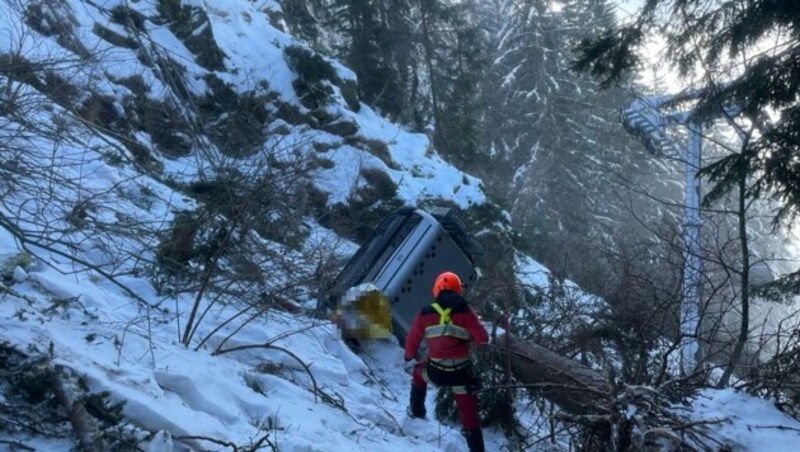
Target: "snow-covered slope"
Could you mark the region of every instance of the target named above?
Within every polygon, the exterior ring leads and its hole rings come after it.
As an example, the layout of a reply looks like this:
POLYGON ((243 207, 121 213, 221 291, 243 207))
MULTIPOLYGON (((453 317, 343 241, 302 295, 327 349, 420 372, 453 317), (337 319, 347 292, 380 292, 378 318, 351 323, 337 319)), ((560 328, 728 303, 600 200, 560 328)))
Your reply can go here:
MULTIPOLYGON (((272 313, 235 334, 222 348, 230 351, 214 357, 210 353, 226 334, 220 334, 199 351, 178 345, 175 321, 155 310, 149 312, 106 284, 95 284, 83 276, 69 277, 38 263, 28 272, 18 272, 13 296, 6 294, 0 307, 0 338, 31 354, 52 352, 54 365, 64 365, 83 377, 91 394, 109 390, 114 400, 125 401, 123 415, 135 425, 150 432, 166 431, 173 437, 201 436, 245 447, 264 435, 282 451, 381 450, 463 450, 463 441, 457 428, 432 421, 407 420, 405 414, 408 378, 402 371, 402 351, 393 340, 371 342, 358 357, 341 341, 338 330, 330 324, 301 316, 272 313)), ((39 439, 24 434, 8 436, 39 450, 65 450, 73 444, 73 439, 39 439)), ((154 293, 147 280, 130 281, 148 301, 154 293)), ((219 449, 220 445, 198 439, 181 441, 206 450, 219 449)), ((488 433, 491 450, 498 450, 502 443, 499 433, 488 433)), ((235 315, 236 308, 214 313, 219 320, 235 315)), ((3 244, 11 240, 4 234, 3 244)))
MULTIPOLYGON (((271 25, 266 10, 276 5, 233 0, 209 2, 124 1, 2 2, 2 54, 24 56, 17 63, 31 63, 33 83, 5 70, 3 80, 20 96, 15 99, 29 100, 0 124, 3 166, 0 251, 3 280, 0 286, 0 343, 31 356, 49 356, 52 366, 64 366, 83 381, 89 394, 109 393, 111 401, 124 402, 123 418, 143 448, 168 451, 171 436, 177 449, 223 450, 226 443, 247 447, 267 435, 261 446, 274 445, 280 450, 461 450, 464 441, 454 427, 405 419, 408 377, 402 370, 401 350, 394 339, 369 343, 360 357, 345 346, 335 325, 303 315, 273 310, 250 322, 239 316, 241 306, 224 300, 212 305, 213 296, 206 294, 205 313, 188 348, 179 343, 196 292, 170 294, 153 284, 147 263, 154 261, 155 244, 179 211, 195 210, 202 203, 174 189, 215 172, 228 157, 211 138, 172 140, 183 149, 178 153, 156 137, 162 128, 199 119, 188 103, 209 94, 209 73, 241 93, 263 90, 275 101, 266 105, 272 114, 286 104, 294 108, 296 124, 274 117, 267 125, 264 145, 234 163, 242 168, 268 166, 265 159, 323 154, 330 163, 314 167, 310 180, 327 195, 328 205, 349 201, 357 188, 368 183, 360 176, 365 169, 381 170, 397 185, 396 197, 412 205, 429 199, 446 199, 463 207, 486 201, 478 180, 447 164, 431 150, 427 135, 410 133, 384 120, 363 104, 356 112, 347 107, 336 86, 325 116, 349 127, 347 132, 315 125, 311 112, 300 103, 291 83, 297 76, 283 58, 285 46, 301 44, 271 25), (223 68, 209 69, 197 63, 198 57, 161 17, 167 8, 182 8, 200 18, 192 37, 211 33, 223 57, 223 68), (171 107, 166 122, 151 128, 137 120, 131 98, 171 107), (165 78, 166 62, 173 62, 184 77, 179 80, 165 78), (92 115, 78 111, 99 98, 105 108, 92 115), (389 154, 375 156, 369 145, 389 154), (71 96, 56 98, 59 90, 71 96), (9 164, 22 158, 20 167, 9 164)), ((69 433, 60 438, 3 428, 3 445, 16 443, 42 450, 63 450, 75 445, 69 433)), ((343 241, 308 218, 307 247, 343 241)), ((302 254, 279 243, 270 244, 284 255, 302 254)), ((348 70, 333 62, 341 79, 354 78, 348 70)), ((488 442, 499 448, 499 435, 489 433, 488 442)), ((313 298, 291 300, 312 306, 313 298)))
MULTIPOLYGON (((463 207, 485 202, 480 181, 445 163, 431 148, 427 135, 410 133, 386 121, 365 105, 354 109, 341 90, 354 75, 333 61, 342 86, 329 83, 333 101, 315 113, 303 105, 292 85, 297 75, 286 62, 283 50, 299 43, 269 22, 274 2, 175 0, 5 1, 0 6, 0 51, 4 60, 0 151, 0 345, 69 369, 87 394, 107 394, 112 402, 123 402, 121 428, 145 450, 225 450, 258 445, 283 451, 465 450, 458 428, 432 420, 407 420, 405 415, 408 377, 402 369, 401 351, 394 339, 367 343, 357 356, 342 341, 334 325, 305 314, 273 309, 253 318, 223 292, 174 291, 153 270, 159 243, 179 212, 199 209, 204 201, 186 194, 185 185, 210 176, 221 167, 273 168, 298 157, 327 162, 312 167, 309 179, 325 196, 327 206, 351 201, 359 188, 371 184, 363 170, 379 170, 394 182, 398 200, 412 205, 439 198, 463 207), (193 102, 219 100, 217 80, 223 81, 236 93, 263 96, 270 121, 264 122, 264 141, 243 155, 229 156, 210 122, 224 124, 228 116, 202 117, 193 102), (189 310, 198 300, 202 311, 188 346, 181 344, 189 310), (163 17, 168 11, 195 19, 193 29, 182 29, 163 17), (144 106, 163 108, 166 114, 145 120, 144 106), (199 44, 192 37, 213 37, 199 44)), ((322 247, 342 242, 346 253, 353 245, 320 226, 310 214, 303 218, 309 232, 296 247, 258 237, 258 242, 302 276, 315 274, 305 256, 322 247)), ((0 446, 62 451, 76 445, 69 428, 56 432, 0 425, 0 446)), ((791 443, 798 424, 775 416, 769 439, 779 446, 791 443)), ((524 268, 534 283, 544 284, 546 269, 527 259, 524 268)), ((488 450, 502 450, 507 442, 498 431, 486 431, 488 450)), ((312 290, 291 292, 298 306, 314 305, 312 290)), ((264 286, 298 276, 279 273, 274 265, 264 286)), ((0 417, 17 400, 0 397, 0 417)), ((532 430, 548 427, 539 417, 524 424, 532 430)), ((537 416, 521 405, 522 418, 537 416)), ((433 408, 433 390, 427 403, 433 408)))
MULTIPOLYGON (((356 113, 348 107, 338 87, 326 81, 333 92, 331 103, 323 107, 325 119, 317 119, 300 101, 292 84, 299 76, 287 63, 283 53, 287 47, 305 45, 271 25, 268 12, 277 7, 273 2, 251 2, 239 0, 197 1, 111 1, 91 2, 76 0, 65 2, 21 2, 19 6, 5 5, 3 17, 8 26, 7 51, 19 52, 31 61, 65 61, 56 70, 73 87, 90 91, 92 97, 107 96, 119 115, 131 117, 134 113, 126 98, 143 95, 152 101, 182 104, 173 112, 201 122, 188 104, 217 90, 212 81, 220 80, 239 95, 258 93, 275 101, 267 108, 274 114, 261 151, 276 149, 311 152, 314 145, 327 144, 333 150, 323 151, 336 165, 318 169, 315 180, 330 196, 329 203, 343 202, 359 183, 359 170, 373 168, 386 172, 398 186, 398 197, 411 204, 428 198, 448 198, 463 207, 486 201, 478 180, 447 164, 432 151, 427 135, 410 133, 378 116, 363 103, 356 113), (221 54, 219 68, 210 69, 198 63, 197 47, 212 46, 221 54), (382 159, 357 145, 379 140, 387 145, 390 159, 382 159), (206 41, 194 42, 195 53, 187 47, 188 37, 181 40, 179 27, 195 26, 190 35, 207 37, 206 41), (297 124, 289 124, 276 112, 279 104, 295 107, 297 124), (62 47, 64 33, 72 36, 81 52, 62 47), (167 76, 164 64, 173 64, 183 77, 177 81, 167 76), (36 31, 57 28, 52 24, 68 24, 68 31, 60 30, 47 37, 36 31), (326 127, 325 121, 354 126, 352 130, 326 127), (90 64, 72 64, 88 51, 90 64), (146 88, 140 93, 131 79, 140 79, 146 88), (139 25, 133 26, 119 15, 137 18, 139 25), (182 15, 193 15, 188 24, 179 23, 182 15), (33 31, 26 23, 41 22, 33 31), (181 14, 165 12, 182 7, 181 14), (289 125, 282 132, 273 132, 282 125, 289 125)), ((164 177, 189 180, 209 171, 220 159, 218 146, 193 143, 186 155, 160 161, 166 165, 164 177)), ((153 139, 153 129, 132 130, 131 135, 159 158, 177 152, 153 139)), ((353 73, 334 61, 330 61, 341 80, 354 82, 353 73)), ((241 165, 254 164, 264 153, 253 152, 250 159, 242 159, 241 165)), ((77 104, 89 97, 88 92, 71 101, 77 104)))

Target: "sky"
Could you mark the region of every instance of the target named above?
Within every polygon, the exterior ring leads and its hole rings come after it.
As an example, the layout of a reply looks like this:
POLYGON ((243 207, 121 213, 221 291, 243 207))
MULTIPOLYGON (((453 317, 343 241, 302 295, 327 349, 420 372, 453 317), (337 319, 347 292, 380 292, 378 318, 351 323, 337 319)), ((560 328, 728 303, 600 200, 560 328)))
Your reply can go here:
POLYGON ((645 5, 645 0, 618 0, 615 2, 617 13, 622 17, 626 17, 635 14, 637 10, 641 9, 645 5))
MULTIPOLYGON (((66 366, 83 377, 91 393, 108 392, 112 400, 124 402, 123 413, 147 452, 183 451, 179 443, 212 450, 219 445, 200 439, 177 441, 182 436, 203 436, 244 446, 264 436, 281 451, 300 452, 359 451, 462 451, 465 444, 456 425, 406 418, 409 377, 403 368, 402 350, 394 337, 367 342, 358 355, 346 346, 334 324, 305 315, 276 311, 247 323, 236 317, 237 306, 201 299, 209 314, 201 320, 191 347, 180 345, 178 338, 196 294, 165 295, 131 258, 117 262, 118 257, 140 255, 143 237, 127 237, 121 214, 167 227, 178 210, 195 209, 197 204, 156 179, 138 173, 132 166, 115 164, 105 152, 115 138, 88 134, 79 124, 72 124, 82 139, 58 143, 41 136, 24 141, 27 161, 51 168, 65 180, 78 181, 77 185, 52 186, 46 174, 25 180, 31 186, 51 190, 52 197, 43 200, 35 190, 17 192, 0 203, 2 215, 17 219, 22 226, 36 230, 39 216, 62 226, 64 213, 79 199, 93 199, 96 207, 88 214, 119 227, 111 238, 89 233, 67 238, 81 239, 78 248, 67 250, 89 264, 120 271, 115 284, 98 273, 55 252, 33 247, 30 260, 10 231, 0 226, 0 266, 7 277, 0 285, 0 340, 34 355, 52 351, 52 364, 66 366), (20 215, 10 205, 34 209, 37 217, 20 215)), ((327 156, 336 164, 318 175, 317 186, 330 195, 329 203, 348 199, 352 187, 359 184, 357 168, 372 167, 385 171, 399 186, 399 196, 410 203, 441 196, 463 206, 486 201, 479 179, 458 170, 430 151, 426 135, 409 133, 383 119, 365 105, 358 113, 348 110, 340 97, 331 110, 357 123, 362 137, 388 141, 394 167, 352 146, 343 146, 327 156)), ((288 102, 299 104, 291 85, 293 74, 281 57, 281 47, 297 41, 271 26, 250 1, 220 0, 209 10, 214 36, 229 56, 231 71, 223 75, 242 89, 262 77, 288 102)), ((772 452, 791 451, 800 443, 800 423, 777 411, 770 403, 730 391, 705 391, 692 403, 691 419, 716 421, 709 434, 722 441, 734 441, 746 450, 756 450, 768 443, 772 452)), ((123 33, 102 11, 86 3, 71 0, 64 3, 74 14, 77 33, 86 46, 107 55, 96 68, 71 67, 73 79, 97 84, 93 88, 120 100, 126 90, 108 80, 148 72, 131 51, 107 45, 91 32, 95 23, 123 33)), ((168 29, 148 23, 148 32, 157 46, 185 63, 190 74, 203 73, 188 50, 168 29)), ((166 176, 189 180, 205 170, 203 160, 190 158, 161 159, 166 176)), ((18 441, 40 451, 61 451, 73 446, 73 440, 20 433, 5 437, 0 439, 18 441)), ((31 59, 51 57, 65 51, 52 40, 32 33, 23 50, 31 59)), ((0 13, 0 29, 12 34, 0 43, 7 51, 22 42, 12 33, 24 23, 5 2, 0 13)), ((517 406, 524 427, 544 435, 549 423, 521 397, 517 406)), ((520 266, 531 284, 545 285, 548 270, 532 259, 520 257, 520 266)), ((298 143, 338 139, 327 133, 295 127, 288 138, 298 143)), ((347 242, 313 223, 309 241, 347 242)), ((507 443, 501 432, 486 429, 487 450, 503 450, 507 443)), ((154 78, 148 80, 153 97, 168 95, 169 89, 154 78)), ((127 3, 146 15, 154 13, 154 0, 127 3)), ((37 112, 43 123, 52 122, 59 108, 49 106, 37 112)), ((568 450, 568 438, 556 434, 555 450, 568 450)), ((204 90, 202 79, 190 77, 191 89, 204 90)), ((315 299, 293 300, 305 307, 315 306, 315 299)), ((431 413, 435 391, 429 391, 427 405, 431 413)), ((339 67, 341 77, 352 76, 346 68, 339 67)), ((353 252, 354 244, 345 243, 346 251, 353 252)))

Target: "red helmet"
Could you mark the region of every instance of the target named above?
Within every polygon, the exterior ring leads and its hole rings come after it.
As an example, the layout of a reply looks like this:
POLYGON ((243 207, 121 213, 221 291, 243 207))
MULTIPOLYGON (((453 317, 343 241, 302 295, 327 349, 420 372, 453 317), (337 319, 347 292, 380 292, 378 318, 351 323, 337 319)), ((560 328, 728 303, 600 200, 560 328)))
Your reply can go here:
POLYGON ((443 290, 448 290, 460 295, 463 293, 463 287, 459 276, 452 272, 447 271, 440 274, 436 279, 432 291, 435 298, 443 290))

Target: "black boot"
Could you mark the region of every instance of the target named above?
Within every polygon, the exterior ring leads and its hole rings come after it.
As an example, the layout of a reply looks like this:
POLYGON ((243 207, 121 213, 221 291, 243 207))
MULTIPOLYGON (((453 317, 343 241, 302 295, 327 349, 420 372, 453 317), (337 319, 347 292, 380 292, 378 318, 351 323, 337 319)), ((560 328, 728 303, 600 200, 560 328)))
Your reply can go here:
POLYGON ((466 439, 468 447, 470 452, 485 452, 485 448, 483 439, 482 430, 479 426, 470 430, 466 430, 462 431, 462 432, 466 439))
POLYGON ((409 415, 416 418, 425 418, 426 414, 425 401, 426 397, 427 387, 411 385, 409 415))

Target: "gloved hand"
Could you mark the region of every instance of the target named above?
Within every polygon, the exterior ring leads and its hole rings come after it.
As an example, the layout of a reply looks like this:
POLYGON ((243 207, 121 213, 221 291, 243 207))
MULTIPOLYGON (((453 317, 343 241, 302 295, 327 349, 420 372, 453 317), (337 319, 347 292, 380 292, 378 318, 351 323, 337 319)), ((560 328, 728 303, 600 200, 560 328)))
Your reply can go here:
POLYGON ((413 373, 414 365, 415 367, 416 363, 415 359, 411 358, 409 359, 405 359, 403 366, 404 371, 409 374, 413 373))

